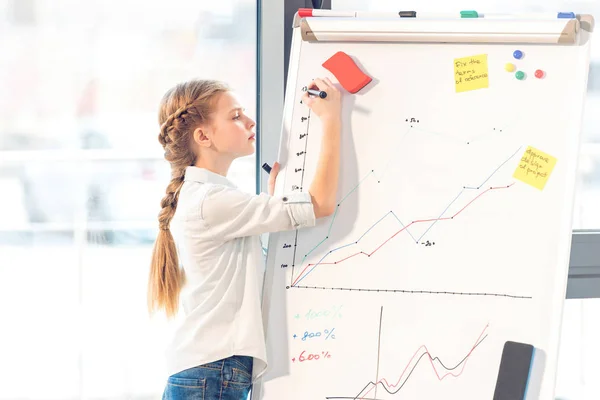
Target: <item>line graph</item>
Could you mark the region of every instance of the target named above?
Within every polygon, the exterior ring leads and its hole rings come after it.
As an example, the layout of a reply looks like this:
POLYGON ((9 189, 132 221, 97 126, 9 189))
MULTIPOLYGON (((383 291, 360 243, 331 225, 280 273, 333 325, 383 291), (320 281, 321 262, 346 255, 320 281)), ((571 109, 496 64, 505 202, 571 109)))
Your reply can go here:
MULTIPOLYGON (((456 197, 454 197, 437 218, 416 219, 407 224, 403 223, 393 210, 388 212, 370 227, 355 241, 333 249, 328 252, 316 263, 307 264, 301 272, 295 278, 293 269, 292 274, 290 287, 295 287, 315 270, 319 265, 327 265, 338 264, 356 256, 363 256, 370 257, 396 236, 405 231, 417 244, 432 229, 434 225, 440 221, 446 221, 451 220, 458 216, 468 207, 485 194, 495 190, 507 189, 513 186, 514 182, 504 186, 498 186, 488 187, 480 193, 454 214, 450 216, 443 217, 450 208, 465 192, 481 190, 488 181, 507 163, 520 151, 521 147, 519 147, 484 179, 482 183, 476 186, 463 186, 456 197), (368 253, 364 251, 357 252, 340 260, 326 263, 323 261, 334 253, 345 248, 359 244, 361 240, 379 224, 389 217, 394 217, 396 221, 400 224, 401 228, 372 251, 368 253), (414 224, 430 223, 422 235, 417 238, 411 233, 409 228, 414 224)), ((302 260, 303 265, 308 257, 328 240, 334 223, 335 223, 339 208, 349 195, 355 191, 374 171, 372 170, 369 174, 362 179, 349 193, 345 195, 337 206, 331 221, 326 237, 322 240, 307 253, 302 260)))
MULTIPOLYGON (((467 140, 461 139, 450 134, 433 131, 415 126, 412 122, 415 118, 407 118, 408 127, 396 145, 394 153, 396 153, 411 132, 415 131, 438 137, 448 139, 453 142, 468 145, 480 139, 489 137, 490 133, 479 133, 467 140)), ((394 157, 390 157, 382 170, 381 175, 375 176, 375 170, 371 170, 357 185, 344 196, 336 208, 329 227, 329 230, 325 238, 320 241, 317 245, 306 254, 300 264, 304 264, 309 255, 329 239, 330 234, 340 206, 366 179, 372 176, 376 178, 378 182, 385 176, 394 157)), ((304 139, 304 150, 302 171, 303 172, 306 159, 307 141, 308 131, 310 120, 310 109, 308 115, 304 118, 302 118, 302 122, 307 121, 305 133, 299 137, 304 139)), ((296 262, 296 251, 298 236, 298 232, 296 231, 294 242, 294 254, 292 260, 292 270, 290 286, 293 284, 295 274, 296 262)), ((515 119, 499 128, 493 128, 494 135, 500 133, 508 127, 513 125, 520 118, 519 114, 515 119)), ((301 178, 299 188, 304 187, 304 171, 301 178)), ((411 232, 408 229, 406 232, 416 241, 411 232)))
POLYGON ((407 383, 413 373, 421 363, 422 360, 429 360, 429 364, 436 378, 441 381, 450 376, 454 378, 460 377, 464 372, 468 361, 473 353, 488 336, 487 331, 489 327, 489 322, 484 328, 466 355, 457 363, 453 366, 446 366, 440 358, 432 355, 426 345, 422 345, 418 347, 398 378, 395 383, 391 383, 385 378, 379 379, 380 366, 381 340, 381 336, 383 320, 383 305, 380 311, 378 345, 377 349, 378 353, 377 362, 376 377, 375 381, 369 381, 354 397, 336 397, 330 396, 325 398, 328 399, 377 400, 377 387, 382 387, 388 394, 393 395, 397 394, 407 383), (374 389, 374 398, 366 398, 374 389))

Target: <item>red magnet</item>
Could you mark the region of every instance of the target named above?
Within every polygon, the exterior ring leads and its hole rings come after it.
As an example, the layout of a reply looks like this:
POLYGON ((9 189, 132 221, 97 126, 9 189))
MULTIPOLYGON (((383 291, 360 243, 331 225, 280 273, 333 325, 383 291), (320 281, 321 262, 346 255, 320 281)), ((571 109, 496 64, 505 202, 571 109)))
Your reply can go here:
POLYGON ((545 76, 545 72, 539 69, 535 71, 535 77, 539 79, 543 78, 545 76))
POLYGON ((324 68, 330 71, 336 78, 344 89, 351 93, 356 93, 373 80, 361 70, 352 59, 352 58, 342 51, 339 51, 322 64, 324 68))

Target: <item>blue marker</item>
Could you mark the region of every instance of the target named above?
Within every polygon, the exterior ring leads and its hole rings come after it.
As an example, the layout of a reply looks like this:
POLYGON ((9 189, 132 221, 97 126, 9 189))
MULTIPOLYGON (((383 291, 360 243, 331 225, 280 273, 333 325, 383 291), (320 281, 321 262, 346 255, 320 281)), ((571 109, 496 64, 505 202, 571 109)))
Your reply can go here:
POLYGON ((576 18, 576 17, 575 13, 571 12, 559 12, 557 16, 557 18, 571 19, 576 18))

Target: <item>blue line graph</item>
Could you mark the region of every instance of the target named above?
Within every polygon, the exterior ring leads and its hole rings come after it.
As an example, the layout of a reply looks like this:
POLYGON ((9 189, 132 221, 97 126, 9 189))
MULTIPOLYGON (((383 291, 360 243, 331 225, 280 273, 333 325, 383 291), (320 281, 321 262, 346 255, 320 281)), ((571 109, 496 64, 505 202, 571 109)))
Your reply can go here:
MULTIPOLYGON (((392 211, 388 212, 376 222, 363 234, 355 241, 337 248, 331 250, 324 255, 305 275, 303 270, 294 282, 293 280, 292 286, 296 286, 304 279, 331 254, 342 249, 358 244, 366 235, 389 216, 392 215, 403 228, 395 234, 406 231, 416 243, 420 242, 422 238, 426 235, 437 222, 443 219, 443 217, 450 208, 466 191, 479 190, 507 163, 523 148, 521 146, 506 159, 480 184, 476 186, 464 186, 453 200, 448 204, 437 218, 428 220, 416 221, 412 221, 408 226, 404 224, 396 214, 392 211), (408 228, 411 225, 416 222, 432 222, 422 235, 417 240, 408 228)), ((339 208, 342 202, 349 195, 346 195, 342 201, 338 205, 334 214, 326 237, 322 240, 312 249, 307 253, 303 259, 302 263, 303 265, 310 254, 318 248, 328 239, 339 208)), ((373 174, 372 170, 366 177, 362 179, 350 193, 355 191, 369 175, 373 174)), ((360 253, 370 256, 369 254, 362 252, 360 253)), ((487 191, 494 188, 490 188, 485 191, 487 191)))
POLYGON ((519 147, 515 152, 494 170, 481 184, 476 187, 470 187, 466 186, 461 190, 457 196, 440 215, 429 227, 423 234, 419 239, 419 242, 423 236, 439 221, 446 212, 463 193, 467 190, 478 190, 484 185, 509 161, 519 152, 522 147, 519 147))

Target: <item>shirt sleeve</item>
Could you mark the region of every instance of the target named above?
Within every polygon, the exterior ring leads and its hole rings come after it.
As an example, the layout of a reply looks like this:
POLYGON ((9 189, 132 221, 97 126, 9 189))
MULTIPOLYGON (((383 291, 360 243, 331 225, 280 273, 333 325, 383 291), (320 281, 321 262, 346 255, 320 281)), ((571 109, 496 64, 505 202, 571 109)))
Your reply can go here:
POLYGON ((280 196, 273 196, 263 193, 254 195, 226 186, 216 185, 209 189, 202 203, 202 217, 211 234, 222 239, 227 240, 239 237, 258 235, 269 232, 276 232, 314 226, 316 221, 310 194, 305 192, 292 193, 280 196))

